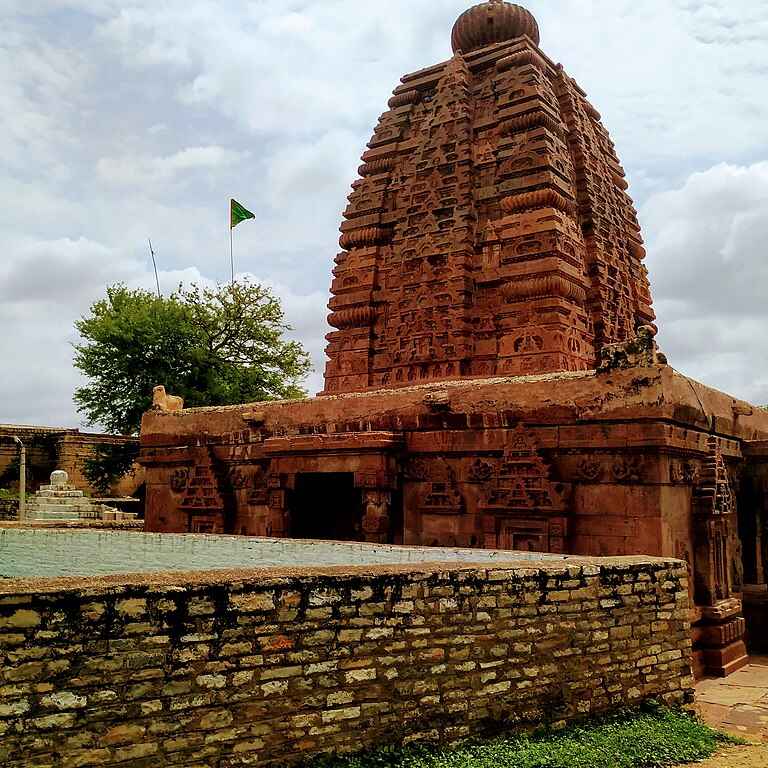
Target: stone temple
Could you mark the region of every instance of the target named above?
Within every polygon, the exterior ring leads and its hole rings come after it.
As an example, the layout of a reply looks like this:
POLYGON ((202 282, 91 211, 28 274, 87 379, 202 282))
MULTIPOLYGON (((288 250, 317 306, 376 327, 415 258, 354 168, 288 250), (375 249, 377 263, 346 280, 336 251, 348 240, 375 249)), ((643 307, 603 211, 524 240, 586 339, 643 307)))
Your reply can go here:
POLYGON ((576 82, 540 49, 538 24, 527 10, 500 0, 490 0, 463 13, 452 30, 453 58, 402 78, 367 147, 346 208, 331 292, 325 391, 311 400, 174 411, 160 404, 144 416, 141 460, 147 470, 147 528, 152 531, 225 533, 597 555, 647 554, 686 559, 691 567, 694 656, 698 671, 726 675, 746 662, 744 603, 754 643, 765 642, 768 594, 764 569, 768 451, 768 413, 691 380, 671 368, 657 349, 643 242, 624 171, 599 113, 576 82))

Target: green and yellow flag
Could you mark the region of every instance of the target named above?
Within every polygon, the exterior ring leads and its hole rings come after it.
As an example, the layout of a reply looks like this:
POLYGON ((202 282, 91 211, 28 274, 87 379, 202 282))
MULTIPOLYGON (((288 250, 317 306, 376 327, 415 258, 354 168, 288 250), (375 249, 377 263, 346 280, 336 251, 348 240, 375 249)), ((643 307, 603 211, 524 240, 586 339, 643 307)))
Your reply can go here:
POLYGON ((232 229, 240 223, 249 219, 255 219, 255 215, 234 199, 231 199, 230 229, 232 229))

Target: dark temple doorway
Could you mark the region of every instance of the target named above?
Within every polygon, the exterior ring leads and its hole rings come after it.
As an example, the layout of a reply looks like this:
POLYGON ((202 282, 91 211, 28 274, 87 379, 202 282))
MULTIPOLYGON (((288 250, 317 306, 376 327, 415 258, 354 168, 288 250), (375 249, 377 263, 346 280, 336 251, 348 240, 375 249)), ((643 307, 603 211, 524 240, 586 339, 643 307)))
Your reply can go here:
POLYGON ((363 539, 362 526, 362 493, 354 487, 354 473, 305 473, 297 475, 295 487, 290 497, 291 537, 296 538, 347 541, 359 541, 363 539))

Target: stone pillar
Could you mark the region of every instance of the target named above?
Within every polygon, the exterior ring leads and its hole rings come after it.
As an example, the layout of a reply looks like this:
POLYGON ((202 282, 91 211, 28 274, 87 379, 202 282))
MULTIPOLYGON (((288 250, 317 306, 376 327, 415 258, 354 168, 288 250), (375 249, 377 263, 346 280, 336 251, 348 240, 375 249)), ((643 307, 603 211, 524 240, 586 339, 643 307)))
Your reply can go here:
POLYGON ((745 639, 746 626, 740 594, 734 588, 741 589, 734 565, 737 557, 740 565, 741 555, 735 548, 736 528, 735 500, 731 488, 728 469, 723 458, 720 441, 712 435, 708 440, 709 455, 703 462, 700 482, 694 493, 694 573, 695 597, 700 613, 700 619, 694 625, 695 656, 705 674, 727 676, 744 666, 748 661, 745 639))
POLYGON ((390 526, 391 492, 382 490, 364 490, 362 496, 362 506, 363 510, 362 529, 365 541, 375 543, 388 543, 390 538, 390 526))
POLYGON ((768 488, 763 487, 762 503, 757 512, 756 531, 756 561, 757 583, 763 585, 768 585, 768 488))
POLYGON ((287 484, 284 484, 280 474, 274 473, 269 476, 267 483, 268 491, 268 498, 267 535, 276 538, 286 538, 290 536, 290 515, 287 503, 287 484))
POLYGON ((19 487, 19 521, 23 522, 26 516, 26 450, 25 446, 21 440, 17 438, 20 448, 20 464, 19 487))

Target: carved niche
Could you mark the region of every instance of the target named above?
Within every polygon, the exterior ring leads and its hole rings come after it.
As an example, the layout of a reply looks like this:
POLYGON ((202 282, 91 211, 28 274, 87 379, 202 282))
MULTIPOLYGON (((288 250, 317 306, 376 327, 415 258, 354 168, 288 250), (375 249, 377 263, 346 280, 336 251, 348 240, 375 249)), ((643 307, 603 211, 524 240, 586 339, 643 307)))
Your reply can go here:
POLYGON ((419 478, 423 486, 418 497, 418 508, 422 513, 441 514, 461 514, 464 509, 464 499, 458 488, 456 471, 451 467, 445 459, 440 458, 430 461, 424 461, 419 466, 419 478))
POLYGON ((723 457, 720 441, 712 435, 708 440, 708 457, 702 462, 700 481, 694 492, 694 577, 696 602, 700 605, 712 606, 720 601, 728 599, 741 587, 740 563, 741 557, 736 541, 738 537, 735 510, 735 501, 730 482, 728 470, 723 457))
POLYGON ((210 459, 206 461, 201 461, 196 464, 187 481, 182 502, 179 508, 194 512, 212 510, 219 511, 224 510, 224 505, 216 476, 213 469, 210 459))
POLYGON ((264 464, 233 465, 228 469, 227 476, 229 486, 235 493, 246 492, 244 496, 238 497, 250 506, 266 506, 268 502, 268 475, 264 464))
POLYGON ((225 507, 218 476, 214 468, 210 450, 202 447, 198 452, 194 467, 189 473, 183 492, 183 498, 178 508, 188 513, 188 531, 194 533, 225 533, 225 507))
POLYGON ((266 506, 268 503, 268 474, 264 466, 257 465, 254 470, 251 480, 248 496, 248 504, 251 506, 266 506))
POLYGON ((570 486, 552 480, 550 467, 542 456, 535 438, 521 425, 510 435, 502 458, 493 461, 490 475, 481 483, 479 508, 483 516, 483 527, 486 547, 560 553, 566 552, 567 528, 567 498, 570 486))

